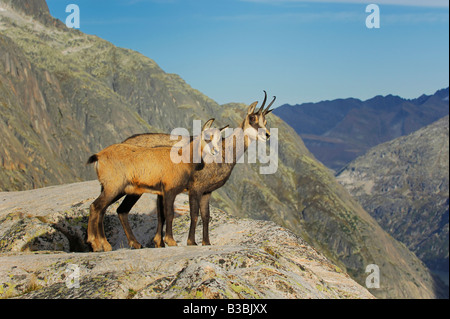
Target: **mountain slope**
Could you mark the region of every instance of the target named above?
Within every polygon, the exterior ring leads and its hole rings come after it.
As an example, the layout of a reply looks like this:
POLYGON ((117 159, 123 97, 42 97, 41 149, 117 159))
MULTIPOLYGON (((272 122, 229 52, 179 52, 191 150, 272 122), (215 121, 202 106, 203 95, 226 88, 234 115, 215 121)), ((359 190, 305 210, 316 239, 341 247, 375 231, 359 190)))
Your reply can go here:
POLYGON ((308 103, 293 106, 285 105, 276 109, 274 113, 287 122, 303 138, 308 149, 324 164, 334 170, 338 170, 357 157, 363 154, 370 148, 376 145, 413 132, 435 121, 449 113, 449 88, 438 91, 432 96, 423 95, 416 99, 408 100, 395 96, 377 96, 371 99, 364 101, 356 99, 341 99, 316 103, 308 103))
POLYGON ((14 190, 78 180, 82 178, 93 177, 92 173, 81 165, 95 144, 111 144, 136 131, 152 129, 138 115, 125 107, 119 96, 110 96, 106 93, 100 99, 102 88, 97 85, 88 86, 80 79, 72 78, 61 81, 57 74, 39 68, 29 61, 18 46, 9 38, 0 34, 0 77, 0 90, 2 98, 0 106, 0 131, 3 137, 2 142, 3 147, 0 151, 1 164, 0 176, 1 180, 0 189, 14 190), (102 123, 105 112, 111 112, 112 116, 102 123), (104 134, 105 126, 109 129, 108 134, 104 134))
MULTIPOLYGON (((1 143, 7 146, 0 149, 0 188, 4 190, 28 189, 95 178, 94 169, 84 166, 88 156, 111 144, 119 142, 132 134, 158 131, 169 132, 176 127, 192 128, 192 119, 206 120, 215 117, 217 125, 239 126, 248 106, 240 104, 229 104, 221 106, 188 85, 177 75, 164 73, 155 62, 134 51, 118 48, 106 41, 77 31, 58 27, 58 23, 40 23, 39 14, 26 15, 7 6, 5 0, 0 1, 6 10, 0 12, 0 32, 2 36, 0 59, 0 75, 1 143)), ((294 130, 276 116, 268 117, 268 126, 279 130, 279 162, 277 174, 259 175, 260 164, 238 164, 226 185, 212 195, 216 206, 236 215, 274 221, 300 235, 360 283, 365 283, 367 265, 375 263, 380 267, 384 280, 381 289, 373 289, 372 293, 379 297, 433 298, 441 296, 427 268, 404 246, 390 237, 335 180, 333 175, 312 156, 294 130)))
POLYGON ((448 272, 449 260, 449 120, 447 116, 440 120, 411 134, 377 146, 371 149, 363 156, 359 157, 338 173, 337 178, 378 222, 387 231, 393 236, 404 243, 413 251, 432 269, 448 272))

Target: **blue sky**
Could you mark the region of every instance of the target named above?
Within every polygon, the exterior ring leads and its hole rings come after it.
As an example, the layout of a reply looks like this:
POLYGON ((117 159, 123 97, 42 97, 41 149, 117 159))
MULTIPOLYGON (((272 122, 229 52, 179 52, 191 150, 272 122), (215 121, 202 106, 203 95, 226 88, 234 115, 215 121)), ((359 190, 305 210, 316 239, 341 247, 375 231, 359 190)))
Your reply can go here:
POLYGON ((81 31, 99 36, 121 47, 133 49, 155 60, 166 72, 179 74, 188 84, 220 103, 237 102, 249 103, 260 98, 263 90, 278 97, 278 106, 286 102, 291 104, 349 97, 365 99, 378 95, 396 94, 406 98, 415 98, 424 93, 429 94, 449 85, 449 2, 445 0, 380 0, 376 1, 336 0, 310 2, 300 0, 69 0, 47 0, 52 15, 64 21, 68 15, 65 11, 67 4, 75 3, 81 8, 81 31), (377 29, 366 29, 366 6, 371 3, 379 4, 381 27, 377 29))

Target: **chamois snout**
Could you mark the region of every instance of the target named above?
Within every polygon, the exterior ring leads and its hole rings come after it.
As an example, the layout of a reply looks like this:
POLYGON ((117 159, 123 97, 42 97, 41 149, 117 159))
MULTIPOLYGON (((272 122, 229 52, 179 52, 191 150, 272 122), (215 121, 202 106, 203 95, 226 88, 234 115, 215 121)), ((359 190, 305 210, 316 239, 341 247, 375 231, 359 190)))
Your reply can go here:
POLYGON ((266 128, 265 132, 261 132, 258 136, 259 140, 263 141, 264 142, 268 141, 270 138, 270 133, 266 128))

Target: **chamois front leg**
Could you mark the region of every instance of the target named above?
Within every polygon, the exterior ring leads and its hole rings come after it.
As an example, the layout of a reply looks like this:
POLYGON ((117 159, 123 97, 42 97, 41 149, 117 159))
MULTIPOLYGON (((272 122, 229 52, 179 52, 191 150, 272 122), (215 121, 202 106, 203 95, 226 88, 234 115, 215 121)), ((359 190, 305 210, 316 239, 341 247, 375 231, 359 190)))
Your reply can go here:
POLYGON ((211 196, 211 193, 204 193, 200 200, 200 208, 202 221, 203 229, 203 236, 202 245, 211 245, 210 243, 209 236, 209 232, 210 210, 210 206, 209 204, 211 196))
POLYGON ((129 224, 128 217, 129 212, 136 202, 140 199, 141 195, 127 195, 120 205, 117 210, 118 215, 128 241, 129 247, 133 248, 138 249, 142 248, 142 246, 135 237, 129 224))
POLYGON ((164 200, 163 196, 159 195, 157 197, 157 211, 158 223, 157 230, 155 236, 153 240, 155 247, 160 248, 165 247, 165 244, 163 238, 163 227, 165 222, 164 211, 164 200))
POLYGON ((172 228, 174 216, 174 201, 177 193, 171 192, 164 194, 164 215, 166 222, 166 232, 164 238, 164 242, 168 244, 170 246, 177 246, 177 244, 173 237, 173 233, 172 228))
POLYGON ((190 217, 190 226, 188 238, 187 243, 187 245, 197 245, 196 241, 195 240, 195 233, 198 220, 199 205, 199 201, 200 197, 197 193, 193 192, 189 192, 190 217))

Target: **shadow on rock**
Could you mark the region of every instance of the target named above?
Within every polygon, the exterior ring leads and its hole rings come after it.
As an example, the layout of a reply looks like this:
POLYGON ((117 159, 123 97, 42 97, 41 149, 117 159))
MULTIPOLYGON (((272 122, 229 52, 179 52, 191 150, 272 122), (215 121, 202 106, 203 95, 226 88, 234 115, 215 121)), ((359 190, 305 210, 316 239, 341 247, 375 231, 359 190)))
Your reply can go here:
MULTIPOLYGON (((45 216, 34 216, 28 213, 24 213, 19 210, 10 213, 0 220, 0 252, 53 251, 76 252, 88 252, 92 250, 87 242, 88 209, 83 209, 77 208, 70 211, 52 213, 45 216)), ((129 213, 129 223, 138 241, 145 247, 155 247, 152 240, 156 232, 157 224, 157 218, 155 212, 153 211, 148 214, 138 213, 129 213)), ((105 233, 107 238, 114 250, 128 248, 127 240, 119 219, 115 212, 109 212, 105 215, 104 222, 105 233)))

